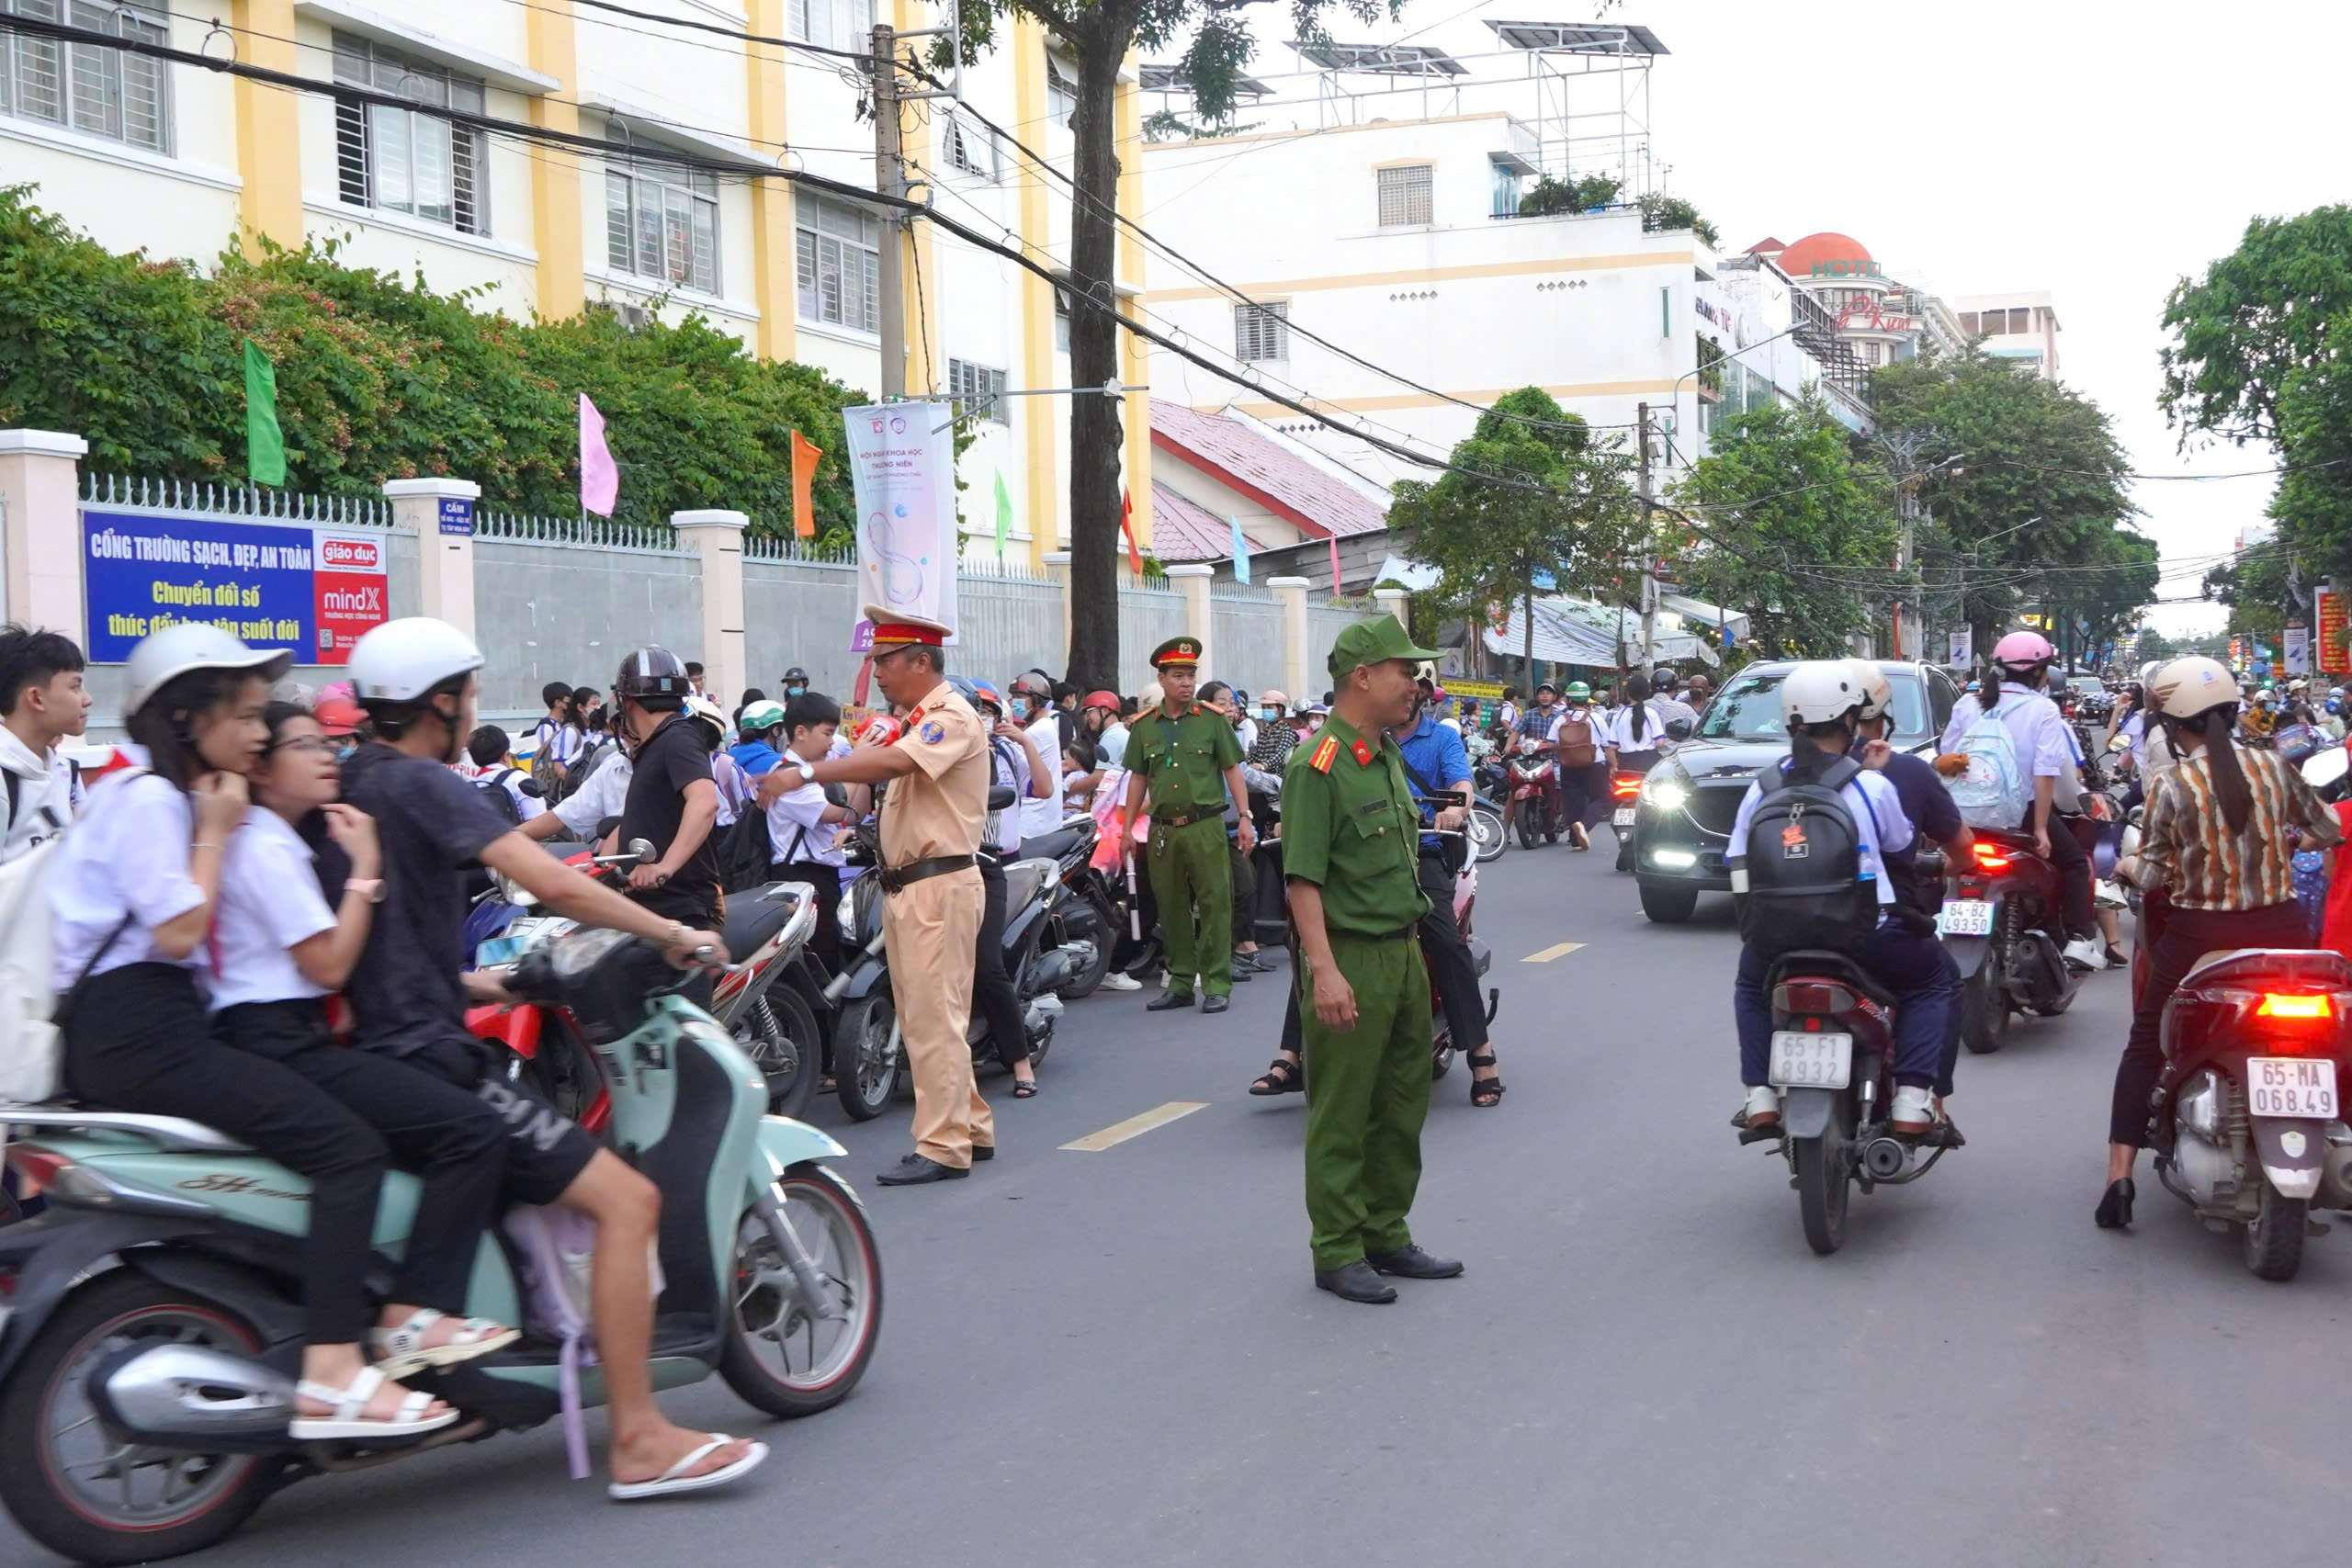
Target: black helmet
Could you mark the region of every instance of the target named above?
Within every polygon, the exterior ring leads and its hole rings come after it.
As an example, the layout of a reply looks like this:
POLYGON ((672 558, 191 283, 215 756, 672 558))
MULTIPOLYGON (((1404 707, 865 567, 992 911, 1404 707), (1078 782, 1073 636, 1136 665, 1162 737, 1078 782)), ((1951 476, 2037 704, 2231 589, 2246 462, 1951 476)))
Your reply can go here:
POLYGON ((692 685, 683 662, 667 649, 649 646, 637 650, 624 660, 613 685, 616 697, 686 696, 692 685))
POLYGON ((796 666, 789 669, 785 672, 782 683, 787 686, 797 683, 807 685, 810 679, 805 669, 796 666))

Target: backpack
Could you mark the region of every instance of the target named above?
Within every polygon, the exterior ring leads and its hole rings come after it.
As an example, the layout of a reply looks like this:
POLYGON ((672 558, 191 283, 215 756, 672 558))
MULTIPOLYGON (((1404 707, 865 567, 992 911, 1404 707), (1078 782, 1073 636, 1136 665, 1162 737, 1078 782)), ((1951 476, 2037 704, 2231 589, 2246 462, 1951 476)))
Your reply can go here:
POLYGON ((543 719, 537 728, 530 772, 533 781, 540 786, 542 797, 552 803, 564 794, 564 776, 557 759, 558 744, 562 732, 562 728, 543 719))
MULTIPOLYGON (((502 1224, 517 1273, 522 1301, 522 1326, 533 1336, 560 1344, 559 1400, 572 1479, 582 1480, 590 1475, 580 1381, 580 1368, 596 1363, 589 1276, 598 1233, 593 1219, 566 1208, 517 1205, 507 1211, 502 1224)), ((657 1258, 651 1260, 651 1290, 657 1300, 665 1287, 657 1258)))
POLYGON ((523 820, 520 807, 505 784, 509 777, 519 773, 517 769, 504 768, 494 773, 482 775, 475 780, 475 786, 493 811, 510 826, 520 827, 523 820))
POLYGON ((1947 780, 1947 786, 1965 822, 1973 828, 2014 829, 2023 821, 2028 803, 2028 786, 2010 735, 1998 709, 1982 711, 1961 739, 1956 752, 1968 760, 1965 773, 1947 780))
MULTIPOLYGON (((57 1020, 101 959, 135 922, 136 915, 127 914, 98 945, 71 988, 61 998, 52 983, 52 918, 49 903, 47 876, 66 834, 61 832, 0 867, 0 1104, 36 1104, 55 1097, 62 1089, 62 1034, 57 1020)), ((132 777, 147 770, 133 768, 115 776, 132 777)))
POLYGON ((718 848, 721 890, 727 894, 736 894, 761 887, 770 881, 775 862, 773 844, 765 811, 753 803, 740 814, 734 823, 725 830, 718 848))
POLYGON ((1792 784, 1780 767, 1768 767, 1758 778, 1760 796, 1751 816, 1742 872, 1735 880, 1743 941, 1767 960, 1795 951, 1826 949, 1857 957, 1879 920, 1875 886, 1864 877, 1860 831, 1841 789, 1859 775, 1861 768, 1850 757, 1839 757, 1825 768, 1817 780, 1792 784))
POLYGON ((547 796, 550 805, 577 793, 600 765, 614 753, 615 744, 609 735, 592 735, 567 771, 564 780, 557 790, 547 796))
POLYGON ((1556 753, 1559 764, 1563 769, 1589 767, 1599 758, 1593 724, 1588 716, 1581 719, 1568 716, 1562 721, 1556 753))

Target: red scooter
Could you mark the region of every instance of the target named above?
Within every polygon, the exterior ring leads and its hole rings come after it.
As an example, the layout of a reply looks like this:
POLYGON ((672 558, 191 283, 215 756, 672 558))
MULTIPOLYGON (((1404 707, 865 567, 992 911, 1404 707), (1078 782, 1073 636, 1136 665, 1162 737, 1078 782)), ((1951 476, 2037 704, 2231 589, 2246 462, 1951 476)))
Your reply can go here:
MULTIPOLYGON (((2151 1098, 2149 1132, 2158 1179, 2210 1225, 2238 1230, 2245 1266, 2260 1279, 2284 1281, 2298 1272, 2306 1238, 2315 1231, 2309 1210, 2352 1210, 2352 1131, 2344 1122, 2340 1089, 2352 1065, 2352 963, 2331 950, 2244 949, 2206 955, 2165 1001, 2162 1018, 2163 1075, 2151 1098)), ((2135 999, 2143 991, 2166 903, 2159 891, 2146 897, 2132 972, 2135 999)))
MULTIPOLYGON (((2063 899, 2056 865, 2038 852, 2032 836, 2021 832, 1975 829, 1973 858, 1954 866, 1938 929, 1959 968, 1962 984, 1962 1041, 1973 1053, 1988 1054, 2001 1049, 2012 1011, 2055 1017, 2070 1006, 2081 978, 2062 955, 2066 938, 2063 899)), ((2052 830, 2072 830, 2061 822, 2052 830)))
POLYGON ((1511 792, 1508 808, 1510 819, 1515 824, 1521 847, 1532 850, 1539 840, 1556 843, 1564 828, 1556 761, 1551 753, 1528 751, 1512 757, 1509 764, 1511 792))
POLYGON ((1619 848, 1614 868, 1619 873, 1632 873, 1637 863, 1636 829, 1639 795, 1646 775, 1640 771, 1616 770, 1611 774, 1611 828, 1619 848))

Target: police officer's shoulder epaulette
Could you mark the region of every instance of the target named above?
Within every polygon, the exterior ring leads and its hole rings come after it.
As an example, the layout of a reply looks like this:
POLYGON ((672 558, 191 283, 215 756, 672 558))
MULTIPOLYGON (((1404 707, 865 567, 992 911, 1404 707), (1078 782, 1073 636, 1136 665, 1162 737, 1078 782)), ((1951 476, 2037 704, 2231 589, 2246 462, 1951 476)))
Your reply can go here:
POLYGON ((1326 735, 1309 759, 1309 765, 1317 771, 1328 774, 1339 753, 1340 744, 1336 737, 1326 735))

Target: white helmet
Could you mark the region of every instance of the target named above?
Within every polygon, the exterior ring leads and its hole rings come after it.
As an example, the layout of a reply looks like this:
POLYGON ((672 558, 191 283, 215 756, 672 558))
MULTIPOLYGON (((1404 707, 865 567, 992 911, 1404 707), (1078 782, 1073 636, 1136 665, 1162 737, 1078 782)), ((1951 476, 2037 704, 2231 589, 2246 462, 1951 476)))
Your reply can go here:
POLYGON ((346 667, 356 697, 362 702, 413 702, 447 680, 480 670, 486 660, 473 641, 455 627, 435 618, 418 616, 390 620, 365 633, 353 649, 346 667))
POLYGON ((726 713, 715 701, 706 696, 691 695, 684 700, 684 710, 689 717, 700 722, 710 731, 713 746, 722 741, 729 727, 726 713))
POLYGON ((2238 687, 2227 668, 2218 661, 2202 656, 2187 656, 2164 664, 2150 680, 2146 691, 2151 701, 2165 716, 2188 720, 2222 705, 2234 705, 2241 700, 2238 687))
POLYGON ((1799 664, 1783 679, 1780 693, 1783 721, 1791 727, 1832 722, 1860 709, 1866 699, 1861 683, 1846 660, 1810 660, 1799 664))
POLYGON ((1856 657, 1842 661, 1854 678, 1862 695, 1859 716, 1865 720, 1879 718, 1886 714, 1893 701, 1892 684, 1875 660, 1856 657))
POLYGON ((2148 683, 2164 666, 2165 661, 2160 660, 2149 660, 2141 666, 2138 675, 2138 680, 2144 689, 2148 683))
POLYGON ((165 685, 180 675, 199 671, 244 671, 275 682, 291 667, 292 654, 285 650, 256 650, 211 623, 179 622, 151 634, 133 648, 126 662, 125 713, 137 713, 165 685))

